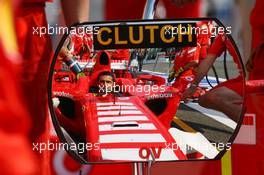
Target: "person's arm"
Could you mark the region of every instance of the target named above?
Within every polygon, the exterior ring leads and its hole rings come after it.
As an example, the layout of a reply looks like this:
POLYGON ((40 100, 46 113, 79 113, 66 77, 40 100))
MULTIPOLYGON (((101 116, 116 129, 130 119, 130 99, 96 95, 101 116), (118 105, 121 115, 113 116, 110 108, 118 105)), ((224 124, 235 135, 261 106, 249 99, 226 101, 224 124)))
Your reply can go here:
POLYGON ((198 67, 196 76, 195 80, 193 84, 198 86, 198 85, 203 78, 208 72, 210 68, 211 68, 217 57, 221 56, 222 53, 227 49, 226 46, 226 39, 225 35, 219 34, 215 39, 211 46, 210 47, 208 51, 208 54, 204 60, 200 63, 198 67))
POLYGON ((188 62, 178 70, 177 71, 175 76, 177 77, 178 76, 185 71, 190 70, 188 69, 197 67, 199 62, 200 56, 201 47, 200 44, 197 44, 197 47, 192 48, 188 49, 188 54, 190 56, 189 54, 195 54, 191 57, 188 57, 187 55, 188 62))
POLYGON ((184 100, 191 96, 192 96, 196 89, 196 88, 212 66, 215 61, 215 60, 217 57, 216 55, 212 54, 208 54, 206 58, 200 63, 197 69, 196 75, 194 81, 190 87, 183 93, 183 97, 182 97, 184 100))
POLYGON ((213 54, 208 54, 206 58, 200 63, 197 69, 197 71, 195 79, 193 84, 198 85, 204 77, 208 72, 209 70, 213 65, 217 56, 213 54))
POLYGON ((194 60, 188 63, 184 66, 178 69, 177 72, 176 71, 174 77, 178 77, 179 75, 185 71, 190 70, 188 69, 193 68, 197 66, 199 61, 198 60, 194 60))
POLYGON ((182 67, 183 69, 183 71, 188 70, 191 68, 194 68, 198 65, 199 61, 198 60, 194 60, 190 62, 186 64, 186 65, 182 67))
POLYGON ((249 57, 250 59, 251 49, 251 42, 252 38, 251 33, 250 19, 250 15, 255 3, 255 0, 235 0, 239 10, 239 16, 241 20, 242 26, 241 31, 242 29, 241 36, 242 34, 243 54, 243 61, 245 64, 249 57))
POLYGON ((89 0, 61 0, 61 3, 65 20, 66 25, 69 26, 75 23, 79 22, 83 22, 88 21, 89 17, 89 0))

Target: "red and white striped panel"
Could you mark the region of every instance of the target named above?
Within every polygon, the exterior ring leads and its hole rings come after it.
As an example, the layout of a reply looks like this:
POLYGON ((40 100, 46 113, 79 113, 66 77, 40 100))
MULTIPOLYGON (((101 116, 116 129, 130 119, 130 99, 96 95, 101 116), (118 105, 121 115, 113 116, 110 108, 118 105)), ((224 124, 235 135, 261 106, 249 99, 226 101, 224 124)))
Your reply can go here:
MULTIPOLYGON (((171 141, 157 123, 157 119, 142 110, 138 105, 131 102, 118 101, 114 103, 112 102, 100 102, 96 103, 97 114, 98 118, 99 138, 100 145, 102 158, 104 160, 140 161, 147 160, 141 158, 139 154, 141 148, 145 147, 154 148, 157 153, 159 147, 161 150, 161 155, 154 159, 161 161, 172 160, 176 160, 180 159, 175 151, 175 150, 165 148, 165 142, 171 142, 171 141)), ((152 159, 151 155, 148 159, 152 159)))

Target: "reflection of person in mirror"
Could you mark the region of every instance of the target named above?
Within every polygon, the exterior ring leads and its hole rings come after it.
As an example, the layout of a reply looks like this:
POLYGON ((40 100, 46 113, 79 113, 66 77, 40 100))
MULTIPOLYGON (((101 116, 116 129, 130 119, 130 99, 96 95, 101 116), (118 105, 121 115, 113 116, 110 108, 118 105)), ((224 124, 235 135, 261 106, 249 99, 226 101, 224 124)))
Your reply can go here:
POLYGON ((171 69, 168 78, 168 82, 171 82, 176 78, 175 82, 173 83, 173 87, 177 88, 181 92, 185 91, 187 89, 188 85, 192 83, 194 79, 195 73, 195 72, 194 68, 198 65, 199 61, 200 51, 201 46, 200 48, 199 42, 196 47, 187 47, 180 50, 176 55, 174 61, 174 65, 171 69))
POLYGON ((217 58, 220 56, 227 50, 233 58, 233 59, 236 64, 240 74, 235 78, 226 81, 220 84, 209 91, 199 98, 199 104, 204 107, 209 108, 223 112, 225 114, 235 121, 238 122, 241 112, 243 84, 243 80, 241 64, 239 60, 239 57, 232 43, 225 35, 219 34, 215 39, 210 48, 207 57, 199 64, 194 81, 188 89, 184 92, 183 97, 185 100, 191 96, 195 91, 198 85, 203 78, 208 72, 217 58))
MULTIPOLYGON (((193 81, 195 76, 195 70, 198 65, 198 63, 206 57, 208 48, 210 45, 211 32, 210 27, 212 25, 210 21, 202 21, 197 23, 197 25, 199 28, 196 33, 197 37, 197 46, 195 47, 189 47, 181 49, 176 55, 174 62, 174 66, 170 71, 168 79, 168 82, 171 82, 176 76, 176 80, 173 85, 176 88, 180 90, 180 92, 184 92, 193 81)), ((199 87, 196 92, 193 96, 200 96, 204 91, 199 87)))
POLYGON ((109 71, 103 71, 99 73, 97 79, 97 88, 93 90, 95 92, 93 92, 95 96, 100 96, 105 97, 109 95, 121 96, 120 95, 119 93, 115 93, 114 91, 115 77, 114 73, 113 73, 109 71))
POLYGON ((84 61, 88 61, 92 56, 92 50, 93 44, 92 35, 84 33, 85 34, 78 35, 76 34, 71 36, 70 41, 71 47, 72 52, 71 53, 79 60, 84 61))
POLYGON ((197 38, 197 42, 201 45, 200 56, 200 60, 198 61, 204 60, 202 59, 206 58, 208 50, 211 44, 211 39, 213 30, 213 26, 212 21, 200 21, 199 23, 198 21, 196 25, 199 27, 200 31, 199 29, 196 34, 197 38))
POLYGON ((138 49, 138 54, 137 58, 139 66, 139 72, 143 71, 142 70, 143 64, 143 62, 146 56, 147 52, 148 51, 144 48, 140 48, 142 49, 138 49))
MULTIPOLYGON (((127 69, 128 67, 128 63, 130 58, 130 54, 129 49, 118 49, 114 50, 111 54, 111 58, 112 60, 121 61, 127 61, 127 69)), ((126 70, 114 70, 115 76, 118 78, 127 78, 129 74, 128 74, 126 70)))
POLYGON ((104 71, 105 72, 101 72, 98 76, 97 81, 98 87, 100 88, 99 90, 99 94, 100 92, 101 87, 103 89, 103 93, 108 92, 112 92, 113 87, 114 83, 114 74, 112 72, 104 71))
POLYGON ((129 49, 117 49, 113 51, 112 54, 112 59, 115 60, 124 60, 128 61, 129 60, 130 54, 129 49))
POLYGON ((71 54, 69 50, 65 47, 62 47, 59 54, 59 59, 61 59, 69 68, 76 76, 77 80, 80 76, 84 76, 85 75, 82 70, 82 69, 79 64, 75 56, 71 54))
POLYGON ((69 67, 68 63, 72 61, 71 60, 79 61, 83 61, 88 62, 92 57, 92 44, 93 46, 92 40, 92 36, 87 34, 84 34, 80 35, 76 34, 75 35, 71 35, 65 40, 64 45, 60 51, 59 56, 56 62, 55 66, 55 70, 60 70, 63 68, 63 64, 61 63, 65 62, 69 67))

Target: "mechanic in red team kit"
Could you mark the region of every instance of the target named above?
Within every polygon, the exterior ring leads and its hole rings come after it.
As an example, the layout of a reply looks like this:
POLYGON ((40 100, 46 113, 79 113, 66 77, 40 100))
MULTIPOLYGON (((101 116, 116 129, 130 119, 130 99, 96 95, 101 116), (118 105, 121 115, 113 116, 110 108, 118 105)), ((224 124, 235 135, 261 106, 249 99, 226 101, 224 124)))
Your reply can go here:
POLYGON ((20 2, 15 1, 4 0, 0 2, 0 11, 2 20, 0 27, 0 56, 1 60, 0 69, 0 124, 0 157, 1 163, 0 174, 11 175, 18 175, 37 174, 38 167, 36 163, 37 158, 32 151, 32 145, 28 137, 32 123, 28 110, 24 104, 24 100, 18 80, 19 76, 17 66, 22 60, 21 56, 18 50, 18 44, 16 40, 16 36, 14 22, 14 14, 20 2))
MULTIPOLYGON (((130 54, 129 49, 115 49, 117 50, 113 50, 111 53, 111 60, 114 61, 112 60, 119 61, 126 61, 127 63, 126 63, 128 67, 128 64, 130 58, 130 54)), ((117 78, 124 77, 122 78, 129 76, 129 74, 122 70, 115 70, 115 72, 114 72, 117 78)))
POLYGON ((251 56, 246 65, 247 69, 250 73, 249 75, 249 79, 255 80, 260 79, 264 79, 264 73, 263 69, 264 65, 264 16, 263 18, 264 2, 261 0, 256 0, 256 3, 254 8, 251 13, 250 19, 251 25, 252 35, 252 39, 251 56))
MULTIPOLYGON (((92 35, 88 34, 76 34, 72 35, 69 35, 66 42, 64 42, 68 44, 65 44, 64 48, 73 56, 75 61, 82 61, 86 62, 91 61, 89 60, 93 58, 92 46, 93 47, 92 35)), ((67 61, 62 59, 61 54, 57 61, 55 65, 55 70, 59 70, 62 69, 63 65, 63 61, 67 61)), ((66 64, 69 63, 68 61, 66 64)))
POLYGON ((234 121, 238 121, 240 116, 242 99, 243 92, 241 87, 243 86, 242 81, 243 83, 242 69, 239 62, 239 57, 236 52, 234 47, 232 45, 231 41, 223 34, 219 34, 215 39, 210 48, 207 56, 198 66, 195 78, 189 89, 184 92, 183 97, 185 99, 191 96, 195 92, 196 88, 200 82, 208 72, 211 67, 217 58, 225 52, 226 48, 227 50, 233 58, 233 59, 237 66, 238 70, 240 70, 238 77, 224 82, 215 87, 211 90, 199 98, 199 104, 204 107, 214 109, 222 112, 231 117, 234 121))
MULTIPOLYGON (((47 142, 50 133, 49 124, 47 102, 47 81, 50 64, 53 52, 50 38, 47 33, 41 37, 39 34, 40 30, 44 28, 47 30, 47 24, 45 12, 45 4, 46 0, 23 0, 16 15, 17 37, 18 38, 19 50, 23 58, 22 62, 20 65, 19 80, 22 91, 25 97, 24 103, 29 111, 32 123, 32 128, 30 132, 30 136, 31 142, 36 143, 47 142)), ((88 0, 79 0, 75 1, 67 0, 61 1, 66 23, 68 26, 74 23, 88 20, 88 0)), ((41 174, 49 174, 49 154, 47 150, 44 154, 35 153, 38 155, 41 174)))
POLYGON ((4 0, 0 2, 0 7, 1 17, 5 19, 10 19, 10 21, 4 19, 1 23, 0 30, 0 56, 1 60, 0 69, 0 122, 0 157, 1 163, 0 174, 7 175, 17 175, 36 174, 37 167, 35 163, 36 159, 32 151, 32 146, 30 143, 28 136, 32 124, 27 110, 24 105, 23 97, 21 93, 21 90, 17 82, 18 77, 16 65, 21 61, 21 58, 17 47, 16 36, 13 23, 13 13, 15 9, 11 1, 4 0), (9 7, 8 9, 4 9, 5 7, 9 7))
POLYGON ((189 47, 181 49, 176 55, 174 61, 174 66, 169 73, 168 82, 170 82, 175 78, 176 78, 175 82, 173 84, 174 87, 179 89, 181 91, 179 92, 184 92, 193 81, 194 80, 196 68, 201 60, 202 60, 206 57, 208 48, 210 44, 211 31, 209 25, 211 24, 207 22, 198 22, 197 25, 199 30, 196 31, 197 39, 197 46, 195 47, 189 47))
POLYGON ((200 45, 201 46, 200 55, 200 61, 206 58, 208 50, 211 44, 211 38, 213 30, 212 27, 212 22, 202 21, 197 23, 197 27, 199 27, 199 29, 200 30, 196 31, 197 37, 197 41, 200 45))
POLYGON ((71 39, 71 43, 70 45, 74 48, 68 48, 73 51, 71 53, 75 56, 77 56, 78 60, 83 61, 87 61, 91 58, 92 54, 92 47, 93 43, 92 39, 92 35, 86 34, 79 34, 81 35, 75 34, 77 35, 72 35, 71 39))
POLYGON ((173 82, 173 87, 177 88, 180 92, 184 92, 188 87, 189 84, 193 82, 195 74, 195 66, 196 68, 199 62, 200 50, 201 48, 199 43, 198 42, 196 47, 187 47, 180 50, 176 55, 174 61, 174 65, 169 73, 168 82, 170 82, 174 80, 175 77, 176 79, 174 83, 173 82))
MULTIPOLYGON (((108 20, 118 20, 125 19, 123 20, 136 19, 141 19, 144 9, 145 1, 139 0, 115 0, 115 4, 114 2, 113 4, 111 0, 105 0, 105 19, 108 20), (135 8, 130 8, 132 7, 137 7, 135 8)), ((165 17, 160 14, 155 14, 157 18, 191 18, 198 17, 200 16, 200 12, 201 0, 160 0, 158 4, 158 6, 163 6, 165 9, 165 17)))

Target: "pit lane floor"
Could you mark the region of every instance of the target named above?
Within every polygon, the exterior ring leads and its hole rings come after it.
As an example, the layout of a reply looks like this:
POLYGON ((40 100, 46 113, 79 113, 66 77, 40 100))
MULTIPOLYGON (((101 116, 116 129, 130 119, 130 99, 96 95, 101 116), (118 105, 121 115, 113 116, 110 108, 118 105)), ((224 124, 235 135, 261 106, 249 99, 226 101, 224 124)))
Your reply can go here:
MULTIPOLYGON (((190 107, 185 104, 181 103, 179 107, 176 115, 178 119, 179 119, 195 131, 198 132, 202 133, 210 142, 215 143, 227 143, 234 131, 233 129, 226 125, 219 122, 195 109, 190 107)), ((183 127, 178 124, 172 121, 171 126, 186 131, 186 129, 182 128, 183 127)))

